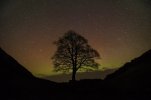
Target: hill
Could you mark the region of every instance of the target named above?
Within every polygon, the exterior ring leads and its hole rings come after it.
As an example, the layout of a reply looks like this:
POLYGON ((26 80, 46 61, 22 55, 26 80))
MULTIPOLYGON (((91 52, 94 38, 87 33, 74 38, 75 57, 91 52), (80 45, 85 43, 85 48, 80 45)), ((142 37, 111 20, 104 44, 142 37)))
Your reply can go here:
POLYGON ((108 83, 108 84, 112 85, 111 87, 123 89, 132 90, 147 91, 151 91, 151 77, 150 79, 151 73, 151 50, 148 51, 142 55, 140 57, 136 58, 130 62, 127 63, 122 67, 116 71, 112 74, 108 75, 106 79, 105 79, 108 83))
POLYGON ((50 81, 45 80, 34 77, 30 72, 21 65, 14 59, 10 56, 4 51, 0 48, 0 65, 1 81, 1 85, 2 95, 5 99, 5 100, 9 99, 8 100, 12 99, 19 100, 19 99, 23 100, 23 97, 27 99, 36 99, 40 98, 40 97, 44 98, 50 96, 49 94, 51 93, 53 95, 55 92, 57 85, 57 83, 50 81), (37 95, 41 95, 38 98, 37 97, 37 95), (46 92, 41 92, 44 91, 46 92), (52 91, 53 89, 53 93, 52 91))

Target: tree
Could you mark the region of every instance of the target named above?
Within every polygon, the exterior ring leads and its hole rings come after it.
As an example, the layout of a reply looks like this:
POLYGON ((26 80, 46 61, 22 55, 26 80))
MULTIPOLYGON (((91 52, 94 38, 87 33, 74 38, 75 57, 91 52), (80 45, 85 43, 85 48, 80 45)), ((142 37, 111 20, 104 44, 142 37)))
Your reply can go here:
POLYGON ((59 38, 59 40, 54 43, 57 47, 57 49, 53 57, 52 58, 54 66, 55 71, 60 71, 67 72, 72 71, 72 81, 75 81, 76 79, 76 73, 79 69, 83 69, 89 71, 96 69, 98 69, 99 64, 95 62, 95 59, 100 58, 100 57, 99 53, 95 50, 89 45, 88 46, 88 42, 85 38, 78 34, 73 31, 67 31, 69 32, 65 33, 63 37, 59 38))

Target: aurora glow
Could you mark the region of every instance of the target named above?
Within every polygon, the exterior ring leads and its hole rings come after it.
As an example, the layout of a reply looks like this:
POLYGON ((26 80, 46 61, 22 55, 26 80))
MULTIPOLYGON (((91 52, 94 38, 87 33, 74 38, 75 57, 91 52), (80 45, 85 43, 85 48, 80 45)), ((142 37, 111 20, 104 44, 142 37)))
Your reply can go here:
POLYGON ((0 9, 0 46, 10 54, 23 65, 35 75, 44 74, 44 75, 55 74, 52 72, 53 66, 51 63, 51 58, 54 53, 56 48, 53 42, 63 35, 67 31, 72 29, 83 36, 89 40, 89 44, 100 53, 101 57, 102 58, 100 62, 101 66, 100 69, 116 68, 119 67, 126 62, 140 55, 151 48, 151 4, 150 0, 4 0, 0 9))

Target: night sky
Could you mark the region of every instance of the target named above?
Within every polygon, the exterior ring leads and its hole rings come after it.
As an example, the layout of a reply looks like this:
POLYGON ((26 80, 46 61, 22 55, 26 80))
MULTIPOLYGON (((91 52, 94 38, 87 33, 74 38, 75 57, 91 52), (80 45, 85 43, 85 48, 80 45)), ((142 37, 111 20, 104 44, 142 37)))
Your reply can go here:
POLYGON ((54 74, 53 70, 53 66, 51 60, 52 55, 55 53, 56 47, 53 43, 55 41, 65 33, 69 30, 73 30, 88 39, 90 45, 100 53, 101 57, 100 64, 101 64, 100 69, 105 69, 116 68, 121 66, 125 63, 140 55, 151 48, 151 0, 5 0, 1 1, 0 10, 0 46, 8 53, 35 75, 50 75, 54 74))

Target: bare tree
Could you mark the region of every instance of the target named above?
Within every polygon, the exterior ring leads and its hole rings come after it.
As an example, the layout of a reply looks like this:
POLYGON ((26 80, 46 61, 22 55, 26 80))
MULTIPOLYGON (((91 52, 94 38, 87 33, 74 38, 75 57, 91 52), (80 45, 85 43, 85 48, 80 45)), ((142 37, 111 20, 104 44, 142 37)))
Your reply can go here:
POLYGON ((79 69, 91 71, 91 70, 98 69, 99 64, 95 62, 95 59, 100 58, 100 56, 98 52, 92 48, 90 47, 92 46, 88 45, 88 41, 85 38, 78 34, 73 31, 68 31, 63 37, 59 38, 59 40, 55 42, 56 47, 57 45, 57 50, 52 58, 54 66, 55 71, 64 71, 62 72, 72 71, 72 81, 75 81, 76 79, 76 73, 79 69))

